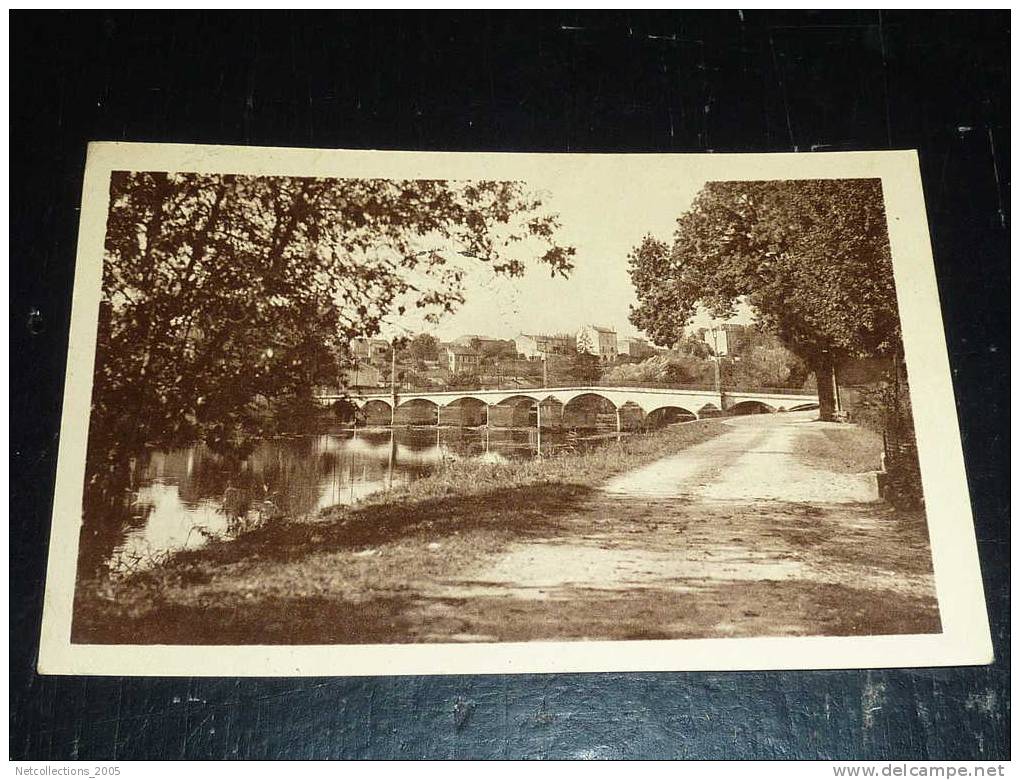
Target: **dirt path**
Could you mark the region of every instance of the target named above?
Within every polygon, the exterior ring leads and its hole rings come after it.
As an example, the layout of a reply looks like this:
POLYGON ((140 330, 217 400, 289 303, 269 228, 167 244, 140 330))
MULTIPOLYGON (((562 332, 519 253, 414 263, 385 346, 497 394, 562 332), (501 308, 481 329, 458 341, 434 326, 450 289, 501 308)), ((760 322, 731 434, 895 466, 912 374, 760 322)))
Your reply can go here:
POLYGON ((615 478, 559 523, 565 534, 522 542, 443 581, 420 581, 408 622, 418 641, 509 641, 580 638, 598 639, 786 635, 831 635, 935 632, 939 627, 923 517, 896 514, 878 499, 874 474, 846 472, 804 457, 813 436, 825 438, 826 424, 813 421, 810 413, 734 418, 726 434, 615 478))
POLYGON ((652 497, 663 498, 753 502, 770 501, 833 503, 861 503, 878 501, 877 483, 872 473, 837 473, 805 464, 797 457, 798 445, 804 438, 816 436, 827 427, 840 427, 814 421, 815 412, 802 412, 783 416, 759 415, 735 418, 730 422, 731 432, 686 451, 615 478, 605 486, 604 493, 629 500, 652 497))

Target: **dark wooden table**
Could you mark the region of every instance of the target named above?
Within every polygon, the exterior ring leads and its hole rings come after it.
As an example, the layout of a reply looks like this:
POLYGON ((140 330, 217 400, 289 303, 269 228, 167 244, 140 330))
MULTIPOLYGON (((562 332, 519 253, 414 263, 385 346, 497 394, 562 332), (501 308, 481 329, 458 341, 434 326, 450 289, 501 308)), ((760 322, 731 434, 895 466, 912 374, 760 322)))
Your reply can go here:
POLYGON ((1009 756, 1009 102, 1009 13, 744 12, 374 15, 14 12, 11 17, 11 756, 16 758, 635 757, 762 758, 1001 758, 1009 756), (919 148, 996 654, 995 665, 980 668, 717 674, 635 674, 272 680, 44 678, 34 674, 54 476, 85 143, 90 139, 429 150, 586 151, 796 151, 919 148))

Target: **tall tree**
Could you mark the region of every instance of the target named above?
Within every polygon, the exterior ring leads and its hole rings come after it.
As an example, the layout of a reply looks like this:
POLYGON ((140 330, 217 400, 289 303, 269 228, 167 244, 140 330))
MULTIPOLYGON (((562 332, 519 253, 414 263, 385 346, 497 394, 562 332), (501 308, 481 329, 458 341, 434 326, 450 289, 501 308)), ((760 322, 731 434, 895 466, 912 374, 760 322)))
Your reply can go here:
POLYGON ((578 338, 576 344, 576 351, 573 357, 571 369, 571 375, 575 381, 584 386, 595 385, 602 376, 602 367, 600 359, 593 351, 594 347, 587 333, 582 333, 578 338))
POLYGON ((430 317, 454 310, 463 300, 463 280, 471 264, 484 264, 500 275, 521 275, 530 259, 563 276, 571 270, 573 249, 556 244, 557 221, 520 183, 501 181, 452 182, 431 180, 331 179, 148 172, 114 172, 111 181, 87 471, 90 484, 113 472, 125 456, 141 445, 176 446, 201 438, 226 448, 260 432, 274 407, 308 404, 315 385, 335 380, 336 357, 353 338, 377 335, 384 318, 417 307, 430 317))
POLYGON ((831 418, 836 405, 835 370, 847 357, 893 354, 901 349, 891 258, 880 181, 876 179, 745 181, 706 183, 689 210, 678 218, 672 245, 650 236, 630 253, 630 270, 640 303, 631 312, 631 321, 661 344, 673 344, 699 308, 719 317, 733 316, 741 299, 751 304, 761 325, 775 332, 817 375, 823 418, 831 418))
POLYGON ((439 342, 433 335, 426 333, 419 333, 410 340, 408 347, 408 351, 411 357, 418 366, 423 366, 426 361, 433 361, 438 359, 439 347, 439 342))

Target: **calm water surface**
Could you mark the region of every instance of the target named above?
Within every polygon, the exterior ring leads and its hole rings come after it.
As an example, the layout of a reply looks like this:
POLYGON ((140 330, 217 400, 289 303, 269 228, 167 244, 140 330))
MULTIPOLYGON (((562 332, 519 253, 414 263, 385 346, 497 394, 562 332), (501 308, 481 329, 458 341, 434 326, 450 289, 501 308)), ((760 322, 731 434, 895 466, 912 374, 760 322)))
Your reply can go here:
MULTIPOLYGON (((212 536, 230 535, 248 523, 271 517, 309 515, 336 504, 350 504, 368 495, 427 475, 444 459, 473 459, 496 462, 534 458, 537 454, 536 430, 483 430, 436 427, 345 431, 331 434, 266 440, 244 462, 230 461, 199 445, 186 449, 152 453, 147 462, 136 467, 135 482, 115 528, 101 539, 83 539, 83 543, 103 546, 91 556, 113 570, 144 567, 168 552, 201 546, 212 536)), ((543 456, 568 448, 578 449, 599 445, 603 438, 542 432, 543 456)))

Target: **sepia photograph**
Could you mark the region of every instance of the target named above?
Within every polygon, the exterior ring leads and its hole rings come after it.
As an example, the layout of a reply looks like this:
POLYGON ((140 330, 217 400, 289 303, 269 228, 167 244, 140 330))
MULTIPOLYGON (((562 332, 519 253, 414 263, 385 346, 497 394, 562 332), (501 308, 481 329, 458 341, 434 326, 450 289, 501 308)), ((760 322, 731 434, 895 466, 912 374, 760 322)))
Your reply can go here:
MULTIPOLYGON (((605 654, 659 640, 683 650, 684 640, 939 637, 945 633, 944 597, 933 562, 933 503, 925 488, 914 401, 936 387, 906 340, 896 265, 883 167, 849 158, 846 173, 776 175, 761 155, 671 166, 662 156, 503 155, 464 155, 444 168, 444 156, 332 152, 337 163, 383 159, 379 175, 261 172, 234 165, 225 151, 184 146, 169 155, 199 164, 165 166, 156 145, 93 145, 83 221, 98 215, 80 246, 78 285, 94 285, 72 375, 85 419, 69 419, 82 433, 76 456, 62 450, 62 488, 72 496, 54 510, 55 534, 47 608, 50 627, 58 611, 66 646, 536 646, 597 645, 605 654), (54 560, 66 560, 66 590, 55 608, 54 560)), ((953 519, 956 545, 972 549, 973 531, 967 514, 953 519)))
POLYGON ((1010 256, 1011 217, 1010 20, 1007 10, 508 8, 40 10, 10 12, 9 762, 15 775, 137 780, 131 771, 271 775, 291 761, 304 780, 381 761, 505 766, 630 761, 686 776, 831 777, 1003 777, 1011 748, 1010 256))

